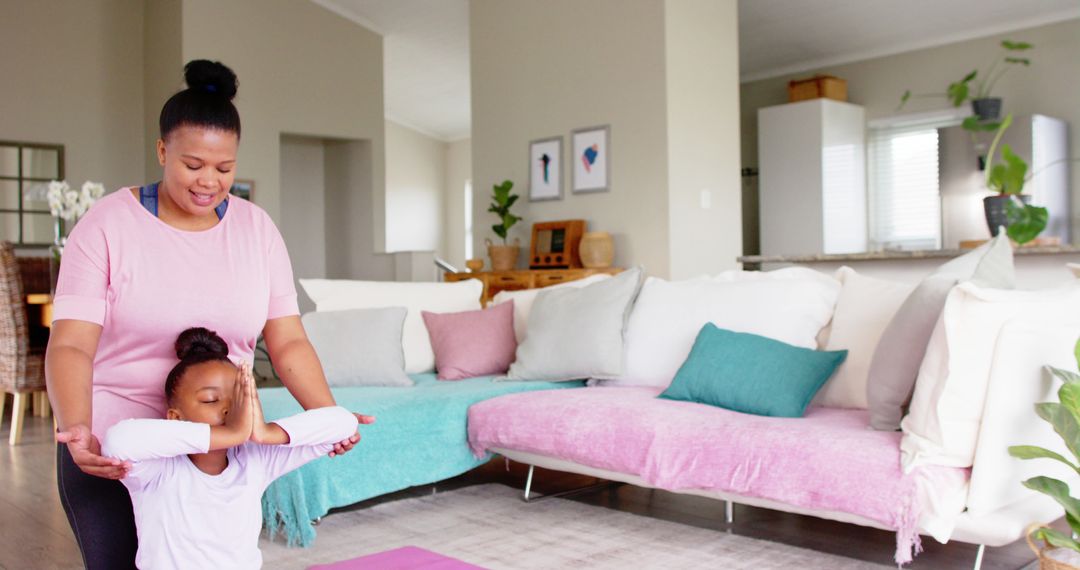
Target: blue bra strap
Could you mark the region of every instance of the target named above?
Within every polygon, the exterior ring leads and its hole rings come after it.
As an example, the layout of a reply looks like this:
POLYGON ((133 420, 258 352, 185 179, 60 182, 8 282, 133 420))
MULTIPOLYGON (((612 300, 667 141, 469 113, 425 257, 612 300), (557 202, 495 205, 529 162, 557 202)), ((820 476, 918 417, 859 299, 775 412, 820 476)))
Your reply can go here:
POLYGON ((146 186, 142 186, 139 191, 141 204, 153 215, 156 217, 158 216, 158 196, 157 192, 158 188, 158 183, 156 182, 146 186))
MULTIPOLYGON (((159 181, 149 185, 140 187, 139 193, 140 197, 140 202, 150 213, 156 217, 158 216, 158 191, 159 181)), ((226 199, 214 209, 219 221, 223 218, 228 208, 229 200, 226 199)))

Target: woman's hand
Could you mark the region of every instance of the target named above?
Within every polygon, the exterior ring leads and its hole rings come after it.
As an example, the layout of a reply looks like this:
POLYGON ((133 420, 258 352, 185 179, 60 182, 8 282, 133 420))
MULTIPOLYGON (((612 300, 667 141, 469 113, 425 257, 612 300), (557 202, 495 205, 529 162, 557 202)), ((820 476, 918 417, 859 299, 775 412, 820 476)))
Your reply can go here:
POLYGON ((101 448, 99 440, 93 435, 89 427, 84 424, 76 424, 71 426, 65 431, 59 432, 55 435, 56 441, 66 444, 75 464, 86 474, 103 478, 118 480, 123 478, 132 467, 131 463, 117 459, 100 456, 101 448))
MULTIPOLYGON (((360 441, 361 437, 358 429, 357 433, 347 439, 335 444, 333 450, 329 454, 330 457, 334 457, 345 453, 351 450, 356 443, 360 441)), ((358 422, 363 425, 375 423, 375 417, 361 414, 355 412, 358 422)))

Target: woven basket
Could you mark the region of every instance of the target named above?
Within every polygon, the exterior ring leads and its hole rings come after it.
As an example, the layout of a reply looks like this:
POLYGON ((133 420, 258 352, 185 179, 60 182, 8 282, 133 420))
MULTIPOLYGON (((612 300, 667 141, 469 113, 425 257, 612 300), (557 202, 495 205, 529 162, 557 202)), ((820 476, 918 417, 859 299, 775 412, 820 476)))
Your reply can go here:
POLYGON ((1080 570, 1078 567, 1052 559, 1046 553, 1052 549, 1047 547, 1047 545, 1040 546, 1036 544, 1031 535, 1036 530, 1045 525, 1039 524, 1033 524, 1027 528, 1025 535, 1026 540, 1029 546, 1038 557, 1040 570, 1080 570))

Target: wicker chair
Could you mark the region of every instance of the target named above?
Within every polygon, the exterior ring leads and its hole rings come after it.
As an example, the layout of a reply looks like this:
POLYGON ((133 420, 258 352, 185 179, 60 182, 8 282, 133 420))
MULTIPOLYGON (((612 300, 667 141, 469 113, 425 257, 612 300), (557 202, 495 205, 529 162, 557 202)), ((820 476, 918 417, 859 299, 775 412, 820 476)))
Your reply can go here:
POLYGON ((14 249, 10 242, 0 242, 0 411, 2 411, 8 393, 13 393, 14 399, 9 444, 14 446, 19 443, 28 402, 26 396, 31 394, 36 401, 35 411, 43 414, 45 388, 44 361, 44 352, 39 350, 30 351, 26 304, 14 249))

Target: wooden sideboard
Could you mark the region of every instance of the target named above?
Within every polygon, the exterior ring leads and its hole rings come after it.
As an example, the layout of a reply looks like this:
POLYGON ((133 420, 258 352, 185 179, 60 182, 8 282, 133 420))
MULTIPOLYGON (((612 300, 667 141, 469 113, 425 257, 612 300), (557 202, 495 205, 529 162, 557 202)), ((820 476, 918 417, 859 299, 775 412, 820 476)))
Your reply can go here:
POLYGON ((577 268, 573 269, 517 270, 494 272, 473 272, 445 273, 444 281, 454 282, 472 279, 479 279, 484 285, 481 301, 484 306, 499 292, 540 288, 581 279, 596 274, 605 274, 614 275, 622 272, 623 268, 610 268, 596 269, 577 268))

